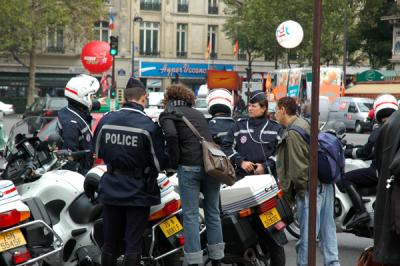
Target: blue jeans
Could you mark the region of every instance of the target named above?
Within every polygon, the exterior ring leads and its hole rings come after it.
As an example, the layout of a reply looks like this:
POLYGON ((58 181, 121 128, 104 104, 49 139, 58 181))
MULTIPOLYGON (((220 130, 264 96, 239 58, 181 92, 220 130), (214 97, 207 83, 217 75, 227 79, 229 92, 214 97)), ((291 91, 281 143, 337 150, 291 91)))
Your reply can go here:
MULTIPOLYGON (((319 246, 324 258, 324 266, 340 266, 338 254, 338 250, 336 232, 336 225, 334 219, 334 189, 333 185, 325 184, 320 183, 317 188, 317 219, 316 223, 317 237, 319 240, 319 246)), ((300 238, 296 245, 297 259, 297 266, 304 266, 308 265, 308 226, 309 204, 309 194, 307 190, 304 197, 296 196, 297 213, 300 225, 300 238)))
POLYGON ((179 187, 182 205, 184 235, 185 237, 184 252, 185 258, 188 264, 199 264, 203 263, 203 253, 200 242, 199 225, 199 193, 202 192, 204 196, 204 208, 208 247, 209 259, 218 260, 224 258, 224 247, 220 217, 219 200, 220 183, 213 178, 205 174, 203 167, 199 166, 187 166, 179 165, 178 170, 179 187))

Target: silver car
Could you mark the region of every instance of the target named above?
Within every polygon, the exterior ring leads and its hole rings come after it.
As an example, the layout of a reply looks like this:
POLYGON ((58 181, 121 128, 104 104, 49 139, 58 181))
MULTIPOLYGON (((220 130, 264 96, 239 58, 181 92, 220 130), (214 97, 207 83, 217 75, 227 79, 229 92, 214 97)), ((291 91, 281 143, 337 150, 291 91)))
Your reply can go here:
POLYGON ((368 113, 373 107, 374 100, 367 98, 345 97, 340 97, 334 101, 329 109, 328 117, 328 121, 334 120, 341 121, 345 124, 347 129, 353 130, 357 133, 361 133, 366 130, 372 130, 372 122, 368 120, 368 113))

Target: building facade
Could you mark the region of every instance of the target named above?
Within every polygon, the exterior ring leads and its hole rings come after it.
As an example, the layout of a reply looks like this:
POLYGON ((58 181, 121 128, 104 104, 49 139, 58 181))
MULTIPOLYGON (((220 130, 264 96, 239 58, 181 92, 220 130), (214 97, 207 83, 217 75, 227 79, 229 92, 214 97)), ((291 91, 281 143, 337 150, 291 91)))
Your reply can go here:
MULTIPOLYGON (((199 86, 205 83, 207 69, 216 69, 235 70, 245 77, 247 64, 246 55, 240 54, 234 59, 232 41, 228 40, 223 31, 223 26, 227 18, 224 14, 225 7, 222 0, 130 0, 124 1, 110 0, 104 2, 114 18, 115 28, 110 31, 108 17, 96 22, 94 26, 95 32, 95 39, 108 42, 111 35, 119 37, 119 52, 115 62, 115 71, 117 86, 122 89, 131 75, 140 78, 151 91, 163 91, 173 80, 178 80, 196 91, 199 86)), ((37 72, 36 87, 39 95, 61 95, 68 79, 75 75, 86 72, 81 63, 80 58, 83 43, 70 42, 66 37, 66 28, 49 29, 47 38, 41 41, 37 61, 37 72)), ((22 66, 10 58, 0 58, 0 96, 4 98, 19 99, 25 95, 28 84, 28 68, 22 66)), ((273 70, 273 63, 260 60, 255 60, 252 67, 255 79, 261 79, 269 71, 273 70)), ((25 62, 29 64, 26 57, 25 62)))

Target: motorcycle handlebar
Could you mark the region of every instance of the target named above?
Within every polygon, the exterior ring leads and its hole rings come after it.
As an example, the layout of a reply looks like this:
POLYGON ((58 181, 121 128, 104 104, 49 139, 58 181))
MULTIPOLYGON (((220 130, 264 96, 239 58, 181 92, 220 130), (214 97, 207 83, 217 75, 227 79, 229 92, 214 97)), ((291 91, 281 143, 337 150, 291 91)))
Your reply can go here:
POLYGON ((77 157, 85 155, 91 153, 91 150, 72 151, 67 150, 59 150, 55 151, 55 153, 58 157, 77 157))

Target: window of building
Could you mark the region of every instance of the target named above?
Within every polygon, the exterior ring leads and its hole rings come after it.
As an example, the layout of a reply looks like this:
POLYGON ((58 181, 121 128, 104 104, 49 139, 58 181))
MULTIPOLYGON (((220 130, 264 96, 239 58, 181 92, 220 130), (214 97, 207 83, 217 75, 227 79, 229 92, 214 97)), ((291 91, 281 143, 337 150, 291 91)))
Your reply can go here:
POLYGON ((177 47, 176 49, 177 53, 177 57, 186 57, 187 55, 187 24, 178 24, 177 27, 177 47))
POLYGON ((108 22, 105 21, 95 22, 95 39, 98 40, 106 42, 109 42, 109 33, 108 22))
POLYGON ((64 40, 63 29, 58 27, 52 27, 48 29, 47 38, 47 51, 49 52, 62 53, 64 52, 64 40))
POLYGON ((208 0, 208 14, 218 14, 218 0, 208 0))
POLYGON ((211 49, 210 58, 213 59, 217 58, 217 34, 218 26, 211 25, 209 26, 208 27, 208 34, 207 45, 211 44, 211 49))
POLYGON ((159 55, 160 39, 160 24, 156 22, 142 22, 140 25, 140 54, 143 55, 151 55, 155 56, 159 55))
POLYGON ((161 9, 161 1, 159 0, 141 0, 140 3, 140 9, 143 10, 160 11, 161 9))
POLYGON ((396 37, 400 37, 400 30, 397 30, 396 33, 396 37))
POLYGON ((177 8, 178 12, 182 12, 184 13, 188 12, 188 0, 178 0, 178 6, 177 8))

